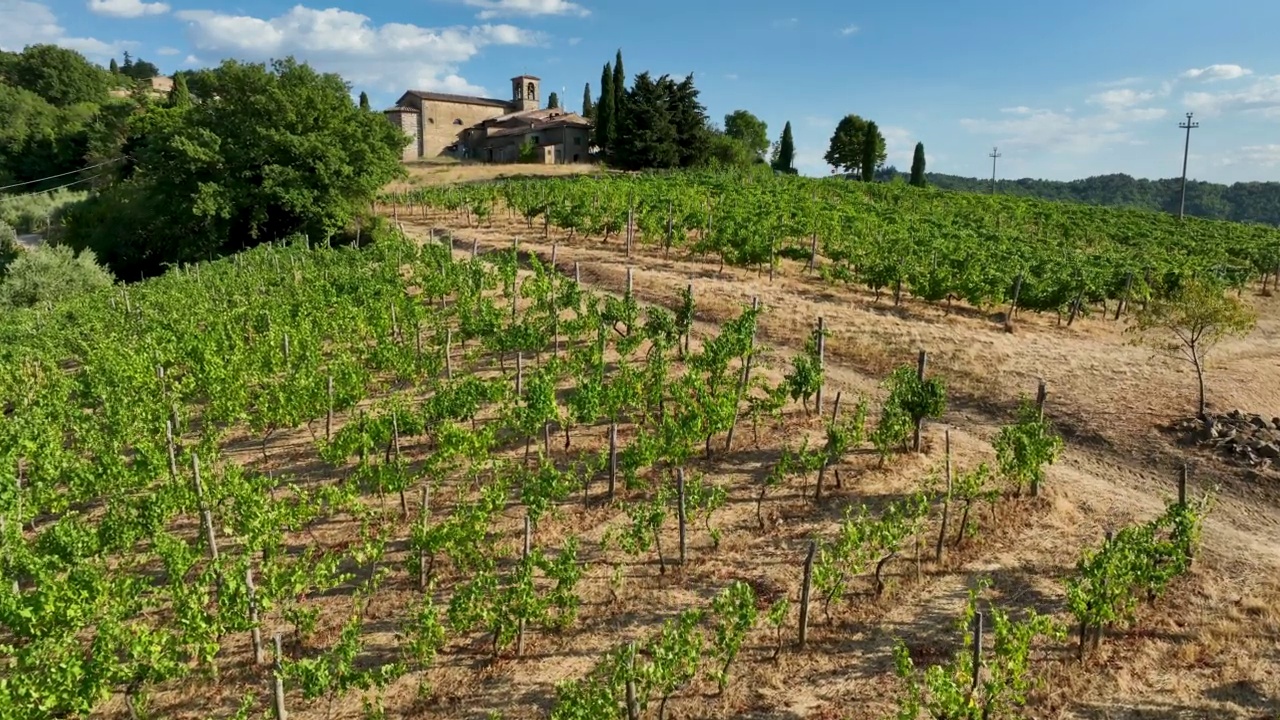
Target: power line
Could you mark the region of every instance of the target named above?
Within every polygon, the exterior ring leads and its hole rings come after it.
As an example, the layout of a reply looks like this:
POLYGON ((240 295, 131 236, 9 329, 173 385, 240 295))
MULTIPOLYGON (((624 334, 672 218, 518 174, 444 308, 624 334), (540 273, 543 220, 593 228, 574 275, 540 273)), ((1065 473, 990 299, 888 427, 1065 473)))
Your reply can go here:
POLYGON ((105 173, 100 173, 89 177, 77 180, 50 189, 15 195, 0 195, 0 201, 13 200, 44 194, 52 193, 68 187, 93 180, 102 176, 105 173))
POLYGON ((1185 123, 1180 123, 1178 127, 1186 130, 1186 138, 1184 148, 1184 159, 1182 171, 1180 197, 1179 220, 1184 217, 1186 191, 1187 170, 1189 151, 1189 143, 1191 130, 1199 127, 1199 122, 1192 122, 1193 113, 1187 112, 1185 123))
POLYGON ((67 172, 35 180, 26 181, 5 186, 0 186, 0 191, 6 190, 27 185, 40 183, 45 181, 94 169, 125 159, 126 156, 121 156, 101 163, 74 171, 67 172))

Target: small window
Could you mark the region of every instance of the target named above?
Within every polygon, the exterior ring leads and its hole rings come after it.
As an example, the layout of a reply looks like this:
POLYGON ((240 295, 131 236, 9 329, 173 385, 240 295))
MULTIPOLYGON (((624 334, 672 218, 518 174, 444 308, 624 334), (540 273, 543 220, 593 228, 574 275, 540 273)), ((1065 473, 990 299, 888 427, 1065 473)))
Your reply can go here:
POLYGON ((532 144, 536 145, 540 144, 540 140, 538 136, 537 137, 536 135, 531 137, 532 144))
POLYGON ((463 124, 463 121, 460 119, 455 119, 453 122, 454 125, 458 125, 459 126, 463 124))
POLYGON ((433 124, 435 123, 434 118, 428 118, 427 120, 428 124, 433 124))
POLYGON ((574 145, 577 146, 581 146, 582 142, 582 137, 580 136, 575 136, 574 139, 574 145))

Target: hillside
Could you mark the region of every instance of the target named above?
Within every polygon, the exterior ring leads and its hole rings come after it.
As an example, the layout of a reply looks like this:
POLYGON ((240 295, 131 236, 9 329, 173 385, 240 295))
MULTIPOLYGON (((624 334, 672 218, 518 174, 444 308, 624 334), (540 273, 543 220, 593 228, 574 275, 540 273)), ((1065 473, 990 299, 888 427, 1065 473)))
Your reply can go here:
MULTIPOLYGON (((1027 178, 996 181, 999 194, 1096 205, 1129 207, 1156 211, 1177 212, 1179 200, 1180 178, 1152 180, 1121 174, 1111 174, 1070 181, 1043 180, 1027 178)), ((1186 213, 1193 216, 1215 219, 1280 225, 1280 182, 1255 182, 1227 185, 1189 180, 1187 188, 1186 213)), ((929 172, 926 176, 930 185, 943 189, 979 193, 990 193, 990 180, 929 172)), ((901 175, 905 181, 910 175, 891 167, 882 172, 886 180, 901 175)))

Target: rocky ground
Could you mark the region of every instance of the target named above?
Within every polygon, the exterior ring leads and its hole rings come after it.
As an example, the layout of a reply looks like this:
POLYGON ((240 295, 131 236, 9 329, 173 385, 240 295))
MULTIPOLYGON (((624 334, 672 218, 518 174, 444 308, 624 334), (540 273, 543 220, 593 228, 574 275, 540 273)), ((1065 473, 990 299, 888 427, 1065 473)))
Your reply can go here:
POLYGON ((1194 418, 1185 419, 1175 423, 1172 429, 1182 435, 1183 441, 1213 450, 1233 464, 1275 472, 1274 467, 1280 458, 1280 417, 1268 419, 1261 415, 1246 413, 1237 408, 1223 414, 1207 414, 1205 421, 1194 418))

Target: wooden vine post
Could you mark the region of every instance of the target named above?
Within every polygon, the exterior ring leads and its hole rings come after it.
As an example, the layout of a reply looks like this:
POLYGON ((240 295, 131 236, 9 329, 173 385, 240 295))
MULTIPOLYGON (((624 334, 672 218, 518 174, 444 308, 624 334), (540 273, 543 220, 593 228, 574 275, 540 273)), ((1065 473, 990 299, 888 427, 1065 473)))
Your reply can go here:
POLYGON ((940 530, 935 551, 935 563, 941 563, 943 558, 949 518, 950 505, 953 492, 953 483, 951 453, 950 432, 949 427, 944 433, 945 453, 945 477, 946 489, 943 501, 943 507, 940 530))
POLYGON ((332 431, 334 408, 334 383, 332 373, 327 378, 327 388, 328 404, 325 429, 326 437, 326 442, 332 442, 332 431))
MULTIPOLYGON (((1043 421, 1044 417, 1044 408, 1047 397, 1047 385, 1044 380, 1040 380, 1038 386, 1036 400, 1039 421, 1043 421)), ((1033 478, 1030 488, 1030 493, 1032 497, 1039 497, 1040 485, 1038 478, 1033 478)))
POLYGON ((611 502, 615 498, 618 469, 617 433, 618 427, 616 421, 610 424, 608 435, 609 444, 608 497, 611 502))
POLYGON ((982 612, 976 612, 974 618, 973 630, 972 657, 972 679, 971 692, 976 693, 979 686, 982 666, 982 649, 984 625, 984 618, 982 612))
MULTIPOLYGON (((423 484, 421 493, 420 514, 419 520, 423 537, 426 537, 429 526, 429 482, 423 484)), ((419 552, 419 574, 418 583, 420 592, 426 592, 428 588, 429 572, 429 562, 427 550, 423 547, 419 552)))
POLYGON ((1123 292, 1121 297, 1117 304, 1114 318, 1117 322, 1120 319, 1122 312, 1127 306, 1129 302, 1134 276, 1134 273, 1131 270, 1127 275, 1123 292))
POLYGON ((281 635, 278 631, 274 636, 273 687, 274 715, 276 720, 287 720, 288 715, 285 704, 285 696, 283 680, 283 659, 281 635))
POLYGON ((261 634, 259 612, 256 587, 254 582, 252 565, 248 564, 246 568, 246 585, 249 616, 251 627, 251 639, 253 651, 253 661, 256 666, 264 663, 264 653, 261 634))
MULTIPOLYGON (((922 443, 922 433, 924 418, 922 417, 915 420, 913 447, 914 452, 921 453, 922 443)), ((928 357, 926 350, 919 351, 917 367, 917 378, 919 382, 923 383, 926 374, 928 357)))
POLYGON ((679 563, 682 568, 686 565, 687 541, 687 516, 686 497, 685 476, 683 468, 677 468, 677 490, 679 541, 679 563))
POLYGON ((810 604, 812 573, 817 547, 817 540, 811 540, 804 565, 799 614, 798 646, 802 649, 806 646, 810 604))
MULTIPOLYGON (((532 529, 532 524, 531 517, 526 513, 524 520, 524 528, 522 552, 522 561, 527 562, 531 551, 532 529)), ((522 658, 525 648, 525 637, 526 623, 523 617, 518 622, 516 656, 522 658)))
POLYGON ((825 318, 819 317, 817 321, 816 340, 818 359, 818 367, 820 374, 820 381, 816 392, 815 403, 815 413, 821 416, 824 396, 825 378, 825 339, 826 335, 825 318))
POLYGON ((175 435, 175 428, 172 420, 166 420, 166 439, 170 480, 177 480, 177 473, 175 435))
POLYGON ((1005 320, 1005 330, 1012 333, 1013 327, 1013 320, 1014 314, 1017 308, 1020 292, 1022 285, 1022 276, 1020 273, 1016 278, 1010 308, 1005 320))
POLYGON ((558 357, 560 352, 559 315, 557 280, 559 274, 557 266, 557 259, 558 243, 553 243, 551 251, 549 279, 551 283, 551 299, 552 333, 554 339, 553 352, 554 357, 558 357))
MULTIPOLYGON (((815 502, 820 502, 822 497, 822 491, 826 472, 832 459, 829 455, 823 457, 822 465, 819 467, 815 491, 815 502)), ((842 392, 838 391, 834 402, 830 424, 833 428, 837 421, 842 396, 842 392)))
POLYGON ((445 346, 444 350, 446 379, 451 381, 453 377, 452 356, 451 350, 452 344, 452 336, 453 332, 452 328, 447 328, 446 333, 445 346))

